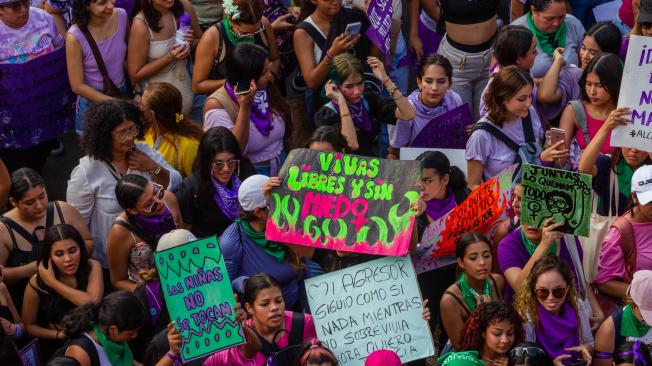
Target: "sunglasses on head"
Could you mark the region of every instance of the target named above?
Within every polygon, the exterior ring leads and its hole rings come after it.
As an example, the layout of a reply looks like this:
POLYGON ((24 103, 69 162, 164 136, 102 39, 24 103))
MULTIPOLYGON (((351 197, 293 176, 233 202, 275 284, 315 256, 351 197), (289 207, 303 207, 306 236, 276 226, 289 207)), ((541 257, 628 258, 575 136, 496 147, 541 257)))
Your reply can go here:
POLYGON ((142 211, 150 213, 155 211, 159 208, 159 204, 163 199, 165 192, 163 186, 153 182, 150 182, 153 188, 153 196, 150 202, 146 203, 144 207, 138 209, 142 211))
POLYGON ((559 299, 563 298, 566 294, 567 287, 558 287, 551 290, 546 288, 539 288, 535 290, 535 293, 538 299, 543 300, 547 299, 549 296, 551 292, 553 296, 553 297, 557 299, 559 299))

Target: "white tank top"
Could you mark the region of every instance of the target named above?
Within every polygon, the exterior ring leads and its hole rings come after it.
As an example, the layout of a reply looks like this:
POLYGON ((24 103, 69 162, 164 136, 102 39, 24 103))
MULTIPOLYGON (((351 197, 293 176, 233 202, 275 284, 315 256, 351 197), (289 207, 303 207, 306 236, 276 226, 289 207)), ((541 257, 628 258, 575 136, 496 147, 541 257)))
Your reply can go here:
MULTIPOLYGON (((314 42, 314 46, 313 49, 315 65, 318 65, 320 62, 322 54, 323 51, 320 49, 316 42, 314 42)), ((327 38, 313 20, 312 20, 311 16, 308 16, 304 21, 312 25, 325 39, 327 38)))

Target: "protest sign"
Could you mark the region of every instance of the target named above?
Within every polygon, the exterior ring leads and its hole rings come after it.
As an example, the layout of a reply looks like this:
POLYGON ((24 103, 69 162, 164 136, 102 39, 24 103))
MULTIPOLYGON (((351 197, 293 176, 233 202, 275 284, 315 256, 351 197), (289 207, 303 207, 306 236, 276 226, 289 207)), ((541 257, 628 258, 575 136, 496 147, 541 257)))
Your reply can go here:
POLYGON ((322 152, 296 148, 290 152, 279 174, 283 184, 273 190, 270 205, 270 214, 266 229, 266 239, 271 240, 320 248, 374 254, 399 256, 407 254, 416 213, 409 206, 419 197, 417 182, 420 176, 419 162, 388 160, 331 152, 322 152))
POLYGON ((392 15, 393 11, 391 0, 371 0, 371 1, 367 9, 367 13, 370 25, 365 34, 374 45, 385 55, 389 55, 391 36, 392 15))
POLYGON ((15 149, 31 147, 60 135, 74 127, 74 111, 73 104, 75 97, 71 89, 67 75, 67 70, 65 50, 61 49, 21 64, 0 64, 0 149, 15 149))
POLYGON ((467 126, 475 123, 468 102, 447 112, 433 118, 419 133, 410 145, 412 147, 439 148, 465 149, 468 138, 466 131, 467 126))
POLYGON ((416 160, 418 156, 427 151, 438 151, 444 154, 449 160, 451 166, 457 166, 467 177, 467 161, 464 156, 465 152, 465 149, 457 149, 435 148, 423 148, 405 147, 401 147, 400 150, 400 160, 416 160))
POLYGON ((207 356, 218 351, 240 344, 245 341, 241 327, 235 320, 235 299, 222 253, 216 237, 213 236, 157 252, 155 258, 170 318, 175 321, 183 340, 181 350, 181 356, 184 362, 207 356))
POLYGON ((417 273, 421 273, 436 269, 443 265, 450 264, 450 261, 442 261, 441 257, 449 257, 454 255, 457 239, 465 233, 474 230, 491 235, 498 223, 506 219, 506 210, 511 196, 513 177, 517 165, 513 165, 503 172, 480 185, 461 203, 448 213, 428 226, 425 231, 414 255, 417 273))
POLYGON ((553 217, 555 222, 564 222, 564 225, 556 230, 570 234, 588 237, 590 228, 590 219, 592 207, 592 177, 587 174, 583 174, 570 171, 550 168, 534 165, 524 165, 522 184, 523 188, 520 219, 522 224, 533 227, 541 228, 546 219, 553 217))
POLYGON ((308 279, 305 283, 308 300, 312 313, 318 338, 327 345, 336 356, 342 366, 363 366, 367 356, 375 350, 386 349, 395 351, 404 363, 433 355, 433 342, 428 323, 422 317, 422 302, 413 266, 409 257, 386 257, 308 279))
POLYGON ((652 151, 652 115, 652 38, 632 35, 629 39, 629 44, 622 79, 618 102, 618 107, 627 107, 631 109, 630 123, 624 126, 617 126, 612 130, 610 142, 611 146, 617 146, 634 148, 646 151, 652 151))

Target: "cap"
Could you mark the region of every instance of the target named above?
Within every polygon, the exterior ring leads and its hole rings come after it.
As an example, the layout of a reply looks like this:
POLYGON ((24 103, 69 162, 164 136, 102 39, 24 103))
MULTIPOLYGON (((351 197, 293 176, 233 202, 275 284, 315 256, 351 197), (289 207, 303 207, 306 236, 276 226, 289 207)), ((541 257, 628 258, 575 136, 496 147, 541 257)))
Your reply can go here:
POLYGON ((270 178, 264 175, 253 175, 243 181, 240 186, 238 192, 238 200, 243 211, 252 211, 258 208, 265 207, 267 203, 263 193, 263 184, 270 178))
POLYGON ((159 239, 156 250, 161 251, 169 249, 183 244, 197 240, 197 238, 189 231, 185 229, 175 229, 165 234, 159 239))
POLYGON ((641 312, 644 322, 652 326, 652 296, 649 295, 652 294, 652 271, 648 270, 640 270, 635 272, 629 290, 630 296, 641 312))
POLYGON ((364 365, 367 366, 401 366, 402 364, 400 359, 396 352, 389 350, 377 350, 368 355, 364 365))
POLYGON ((652 0, 640 0, 639 10, 639 14, 637 19, 636 20, 637 23, 652 23, 652 0))
POLYGON ((652 165, 644 165, 637 169, 634 173, 632 177, 631 184, 631 192, 636 194, 637 199, 642 206, 652 201, 652 165))

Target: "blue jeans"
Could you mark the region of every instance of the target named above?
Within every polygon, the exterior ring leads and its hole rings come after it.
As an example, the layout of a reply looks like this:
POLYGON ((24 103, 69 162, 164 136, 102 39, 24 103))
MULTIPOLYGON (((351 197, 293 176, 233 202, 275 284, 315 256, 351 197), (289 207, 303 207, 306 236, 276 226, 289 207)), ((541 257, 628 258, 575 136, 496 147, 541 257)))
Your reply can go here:
MULTIPOLYGON (((75 128, 76 132, 79 136, 83 135, 85 127, 85 113, 88 108, 94 103, 82 96, 78 96, 77 105, 76 105, 75 128)), ((125 93, 127 91, 126 84, 124 83, 118 87, 121 93, 125 93)), ((102 93, 102 89, 95 89, 102 93)))

